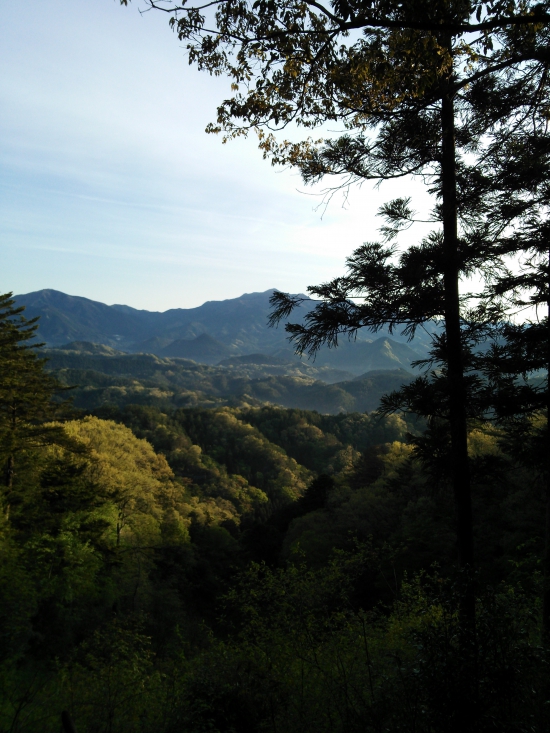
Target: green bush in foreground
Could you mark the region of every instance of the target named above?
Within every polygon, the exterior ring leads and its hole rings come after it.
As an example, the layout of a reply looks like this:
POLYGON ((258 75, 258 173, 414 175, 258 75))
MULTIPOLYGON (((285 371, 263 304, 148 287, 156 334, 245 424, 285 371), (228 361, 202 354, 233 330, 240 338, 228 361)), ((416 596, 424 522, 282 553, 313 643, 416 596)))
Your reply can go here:
POLYGON ((548 658, 537 637, 540 608, 517 587, 488 588, 478 599, 478 636, 477 680, 463 679, 469 663, 460 652, 456 586, 435 575, 419 575, 403 586, 391 609, 378 608, 368 612, 356 607, 357 587, 367 568, 375 568, 380 559, 366 547, 355 553, 338 553, 322 572, 298 564, 276 572, 258 564, 245 571, 225 601, 225 639, 212 637, 203 650, 186 657, 184 643, 169 659, 156 657, 138 619, 107 624, 49 676, 30 667, 3 670, 1 731, 59 731, 59 711, 69 709, 79 733, 253 733, 260 731, 295 733, 381 733, 385 732, 446 733, 460 730, 461 701, 465 684, 477 683, 476 732, 544 733, 550 727, 548 658))

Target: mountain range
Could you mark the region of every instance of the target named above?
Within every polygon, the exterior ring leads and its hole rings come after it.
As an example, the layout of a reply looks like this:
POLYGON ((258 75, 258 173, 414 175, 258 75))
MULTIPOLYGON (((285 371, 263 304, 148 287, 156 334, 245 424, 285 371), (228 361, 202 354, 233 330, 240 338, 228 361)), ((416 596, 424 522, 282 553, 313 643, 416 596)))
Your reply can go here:
MULTIPOLYGON (((221 363, 226 365, 249 364, 296 364, 298 359, 288 341, 283 327, 276 329, 266 326, 270 310, 269 299, 274 290, 245 294, 237 298, 220 301, 208 301, 199 307, 155 312, 140 310, 124 305, 108 305, 78 296, 73 296, 54 290, 44 290, 15 296, 16 304, 25 306, 25 314, 27 318, 39 317, 38 339, 49 347, 65 347, 75 342, 86 342, 105 346, 127 353, 148 353, 163 357, 190 359, 198 363, 214 365, 221 363)), ((376 335, 362 329, 351 342, 345 336, 337 349, 321 349, 316 357, 315 366, 343 370, 351 376, 382 369, 411 369, 411 362, 426 357, 429 344, 429 331, 420 332, 411 343, 401 335, 382 329, 376 335)), ((316 304, 312 302, 304 305, 291 320, 298 321, 316 304)))

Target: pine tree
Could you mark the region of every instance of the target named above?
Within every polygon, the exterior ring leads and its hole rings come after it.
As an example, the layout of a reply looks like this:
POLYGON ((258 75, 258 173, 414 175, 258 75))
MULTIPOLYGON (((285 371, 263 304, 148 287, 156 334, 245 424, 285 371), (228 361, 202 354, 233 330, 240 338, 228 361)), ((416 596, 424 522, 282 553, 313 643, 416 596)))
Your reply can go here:
POLYGON ((17 455, 23 451, 27 451, 53 443, 67 444, 67 439, 60 425, 49 425, 58 415, 63 406, 61 402, 56 402, 52 399, 66 390, 56 379, 45 371, 45 359, 39 357, 37 350, 42 344, 31 343, 35 337, 38 326, 36 318, 28 320, 22 314, 24 307, 16 307, 11 293, 0 295, 0 461, 5 489, 5 511, 9 511, 10 493, 14 486, 17 464, 17 455))

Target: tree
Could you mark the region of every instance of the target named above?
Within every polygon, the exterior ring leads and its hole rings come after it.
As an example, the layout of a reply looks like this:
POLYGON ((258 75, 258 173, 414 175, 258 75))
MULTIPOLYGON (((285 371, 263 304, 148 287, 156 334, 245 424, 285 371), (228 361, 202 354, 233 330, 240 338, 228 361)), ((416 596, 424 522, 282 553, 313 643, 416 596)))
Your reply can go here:
MULTIPOLYGON (((515 454, 531 467, 537 465, 546 489, 547 516, 546 547, 544 564, 543 627, 546 636, 550 638, 550 499, 548 452, 539 448, 539 460, 525 449, 525 442, 532 433, 532 420, 538 413, 548 411, 549 314, 550 300, 549 278, 548 211, 550 200, 550 137, 547 132, 547 100, 544 73, 541 78, 533 77, 517 87, 508 79, 487 89, 478 110, 496 120, 500 111, 507 108, 506 116, 494 126, 483 156, 477 161, 478 203, 466 209, 470 229, 480 243, 490 244, 500 268, 489 276, 473 314, 475 321, 469 331, 473 343, 491 337, 495 339, 489 349, 468 354, 466 365, 469 416, 494 420, 516 439, 515 454), (521 314, 530 311, 526 320, 521 314)), ((405 406, 410 411, 439 416, 445 411, 445 348, 437 338, 432 358, 444 369, 437 379, 420 379, 386 399, 385 409, 392 409, 405 406)), ((538 445, 547 440, 547 424, 535 431, 538 445)))
MULTIPOLYGON (((548 392, 517 381, 518 374, 548 368, 548 317, 530 326, 515 326, 502 321, 528 304, 542 305, 548 301, 547 189, 550 140, 546 132, 545 68, 541 66, 535 76, 532 69, 519 80, 490 78, 489 97, 502 96, 491 109, 491 125, 482 120, 488 109, 477 102, 481 92, 473 85, 455 104, 463 126, 455 125, 456 136, 465 149, 475 141, 479 155, 480 139, 465 133, 464 124, 487 137, 475 167, 457 164, 454 196, 445 190, 445 129, 442 104, 440 198, 442 232, 434 232, 417 247, 410 247, 395 263, 395 246, 376 243, 364 244, 348 261, 348 275, 309 290, 323 301, 305 317, 305 324, 288 326, 300 352, 314 353, 323 342, 335 346, 341 333, 352 335, 365 326, 374 330, 389 322, 390 328, 404 326, 411 338, 417 326, 435 317, 443 320, 445 329, 434 337, 433 365, 439 367, 439 374, 420 378, 386 400, 385 411, 403 408, 416 414, 439 419, 438 432, 448 424, 450 437, 448 454, 456 503, 459 561, 462 568, 474 567, 470 478, 468 474, 467 425, 469 418, 496 417, 505 412, 526 416, 547 403, 548 392), (480 294, 459 293, 459 279, 475 270, 482 271, 488 284, 480 294), (494 346, 489 355, 475 354, 471 349, 488 336, 501 336, 506 345, 494 346), (526 260, 521 274, 513 274, 505 261, 519 254, 526 260), (527 149, 537 151, 536 165, 526 170, 527 149), (501 371, 503 354, 509 354, 506 375, 501 371), (529 124, 534 128, 527 145, 523 138, 529 124), (478 295, 477 307, 466 308, 473 295, 478 295), (541 99, 535 95, 538 85, 541 99), (511 362, 518 368, 510 371, 511 362)), ((387 223, 384 233, 389 240, 414 219, 406 199, 382 207, 387 223)), ((549 523, 546 556, 543 625, 547 636, 550 630, 550 527, 549 523)), ((462 610, 464 623, 473 633, 475 608, 474 586, 467 582, 462 610)), ((301 300, 276 293, 274 320, 287 316, 301 300)), ((320 155, 334 161, 334 146, 327 146, 320 155)), ((550 519, 550 492, 547 487, 548 515, 550 519)))
POLYGON ((0 462, 3 468, 4 482, 7 491, 5 499, 9 503, 9 495, 13 487, 16 470, 16 457, 20 452, 53 443, 68 444, 67 439, 61 426, 48 424, 58 416, 61 404, 53 402, 52 398, 66 390, 55 378, 47 373, 44 368, 46 360, 39 357, 36 350, 44 344, 28 343, 35 338, 38 318, 27 320, 22 314, 24 307, 16 307, 11 293, 0 295, 0 462))

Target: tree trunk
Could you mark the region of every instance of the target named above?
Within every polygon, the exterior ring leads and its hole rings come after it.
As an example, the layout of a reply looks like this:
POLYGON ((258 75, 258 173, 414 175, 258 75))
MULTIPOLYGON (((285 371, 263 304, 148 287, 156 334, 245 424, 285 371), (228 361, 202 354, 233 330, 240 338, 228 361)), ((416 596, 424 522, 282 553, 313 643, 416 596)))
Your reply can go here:
MULTIPOLYGON (((455 122, 453 98, 449 76, 442 98, 441 111, 442 155, 441 162, 445 309, 445 331, 446 337, 450 434, 451 440, 451 479, 455 502, 458 561, 461 573, 459 603, 459 637, 461 665, 459 683, 455 692, 454 720, 449 721, 449 731, 470 733, 476 729, 477 685, 475 596, 473 582, 473 564, 474 560, 470 474, 468 462, 466 409, 466 396, 463 365, 459 288, 459 263, 457 209, 455 133, 455 122)), ((447 46, 451 50, 450 39, 447 46)))
POLYGON ((6 470, 6 485, 9 493, 13 487, 13 482, 15 471, 15 462, 14 455, 10 454, 8 458, 6 470))
MULTIPOLYGON (((545 539, 545 548, 543 562, 543 595, 542 630, 543 640, 545 644, 550 645, 550 451, 546 450, 546 475, 545 479, 546 499, 546 516, 545 539)), ((550 374, 550 295, 547 303, 548 323, 548 374, 550 374)), ((550 417, 550 399, 548 399, 550 393, 547 393, 547 422, 550 417)), ((548 292, 550 293, 550 279, 547 283, 548 292)), ((550 271, 550 251, 549 253, 549 273, 550 271)))
POLYGON ((13 441, 17 427, 17 406, 14 400, 9 407, 10 413, 11 441, 12 451, 9 456, 6 468, 6 475, 5 480, 9 495, 13 487, 13 482, 15 474, 15 459, 13 451, 14 439, 13 441))
POLYGON ((550 645, 550 477, 547 472, 545 489, 546 491, 546 512, 545 535, 545 548, 544 552, 543 565, 542 622, 542 634, 545 645, 550 645))
MULTIPOLYGON (((441 164, 442 186, 444 253, 445 322, 449 395, 449 413, 451 440, 451 477, 454 493, 457 529, 457 542, 459 566, 466 576, 471 575, 474 561, 472 519, 471 492, 467 444, 466 399, 463 366, 459 294, 459 262, 457 220, 456 165, 454 123, 454 107, 451 92, 443 95, 441 111, 442 133, 442 160, 441 164)), ((466 582, 467 589, 462 610, 464 620, 471 628, 475 628, 475 613, 474 596, 471 582, 466 582)))
POLYGON ((76 733, 75 727, 70 715, 67 711, 63 711, 61 715, 62 725, 64 733, 76 733))

